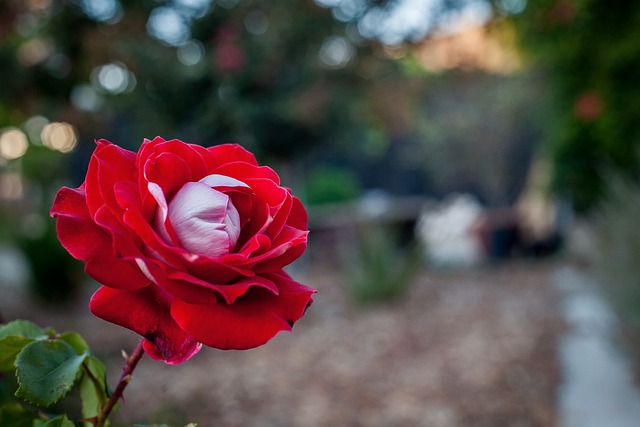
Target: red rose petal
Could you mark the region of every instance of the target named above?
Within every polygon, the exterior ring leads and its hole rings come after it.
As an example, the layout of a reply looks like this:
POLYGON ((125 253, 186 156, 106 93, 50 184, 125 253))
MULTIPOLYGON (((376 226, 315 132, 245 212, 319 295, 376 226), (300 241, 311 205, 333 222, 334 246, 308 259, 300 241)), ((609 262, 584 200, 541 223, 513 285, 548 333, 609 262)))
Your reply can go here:
MULTIPOLYGON (((169 153, 182 159, 188 166, 191 171, 191 177, 195 182, 209 173, 206 161, 197 146, 192 144, 187 144, 177 139, 167 140, 169 141, 160 142, 155 145, 153 153, 146 162, 143 170, 146 170, 149 160, 154 161, 158 159, 163 153, 169 153)), ((165 173, 171 173, 171 169, 165 171, 165 173)))
POLYGON ((234 162, 245 162, 257 166, 258 164, 254 155, 238 144, 223 144, 210 147, 207 149, 213 156, 217 162, 218 166, 234 162))
POLYGON ((258 197, 269 205, 272 209, 271 214, 274 214, 279 206, 281 206, 289 194, 288 190, 279 186, 269 179, 259 178, 252 178, 244 180, 254 191, 258 197))
POLYGON ((223 301, 228 304, 232 304, 254 287, 265 289, 276 295, 280 292, 277 285, 272 281, 260 276, 255 276, 239 279, 227 284, 217 284, 201 280, 186 273, 173 270, 159 280, 159 285, 164 289, 177 298, 189 303, 196 304, 216 304, 217 301, 223 301))
POLYGON ((280 256, 273 258, 268 258, 265 260, 255 264, 252 268, 256 274, 273 271, 288 265, 301 256, 306 248, 306 243, 300 243, 290 248, 280 256))
POLYGON ((177 364, 188 360, 200 350, 201 344, 182 330, 172 318, 169 311, 170 301, 154 286, 150 286, 134 291, 121 291, 102 286, 94 294, 90 302, 90 309, 93 314, 105 320, 131 330, 144 337, 147 341, 145 348, 152 358, 164 360, 167 364, 177 364))
MULTIPOLYGON (((301 246, 303 251, 306 246, 308 231, 299 230, 288 226, 285 226, 281 232, 271 244, 268 250, 263 253, 255 254, 250 259, 254 265, 259 262, 266 261, 274 261, 279 259, 285 255, 294 248, 301 246)), ((287 258, 290 261, 271 271, 278 270, 297 258, 287 258)))
POLYGON ((149 161, 145 165, 145 178, 147 182, 152 182, 159 185, 166 199, 170 200, 173 196, 184 184, 194 180, 189 165, 180 157, 172 153, 162 153, 155 158, 149 161))
POLYGON ((166 263, 177 268, 183 264, 184 259, 180 251, 187 253, 179 248, 168 246, 157 232, 153 228, 147 219, 142 214, 140 201, 137 197, 136 188, 136 184, 129 182, 120 182, 115 187, 114 192, 119 205, 123 208, 122 222, 130 229, 130 232, 136 235, 141 239, 148 249, 152 250, 163 259, 166 263))
POLYGON ((292 195, 292 200, 293 204, 287 220, 287 224, 295 228, 302 230, 307 230, 308 226, 308 216, 306 211, 300 200, 296 197, 292 195))
POLYGON ((133 179, 135 174, 135 158, 136 154, 113 144, 105 140, 99 140, 89 163, 86 181, 86 189, 87 205, 92 217, 102 205, 106 204, 112 209, 117 209, 118 206, 113 195, 113 188, 115 184, 120 181, 129 181, 133 179))
POLYGON ((190 304, 178 299, 174 300, 171 306, 171 314, 178 324, 197 340, 208 346, 221 349, 249 349, 262 345, 275 336, 278 332, 291 330, 292 325, 301 317, 310 303, 315 290, 293 281, 283 272, 267 274, 263 277, 276 283, 280 292, 278 296, 261 289, 252 290, 233 304, 190 304))
POLYGON ((108 233, 94 223, 89 214, 83 188, 73 189, 64 187, 58 192, 50 214, 57 219, 56 228, 59 240, 65 249, 75 258, 85 262, 85 272, 101 284, 120 289, 137 289, 148 285, 149 281, 131 261, 117 256, 112 247, 112 241, 108 233))
POLYGON ((278 208, 277 212, 273 215, 272 220, 264 232, 268 236, 272 239, 275 239, 278 234, 280 233, 288 218, 293 204, 292 196, 288 193, 283 202, 278 208))
POLYGON ((236 161, 230 163, 224 164, 215 169, 215 173, 229 176, 240 180, 244 180, 252 178, 258 178, 271 180, 278 185, 280 184, 280 178, 273 169, 267 166, 258 166, 249 163, 236 161))

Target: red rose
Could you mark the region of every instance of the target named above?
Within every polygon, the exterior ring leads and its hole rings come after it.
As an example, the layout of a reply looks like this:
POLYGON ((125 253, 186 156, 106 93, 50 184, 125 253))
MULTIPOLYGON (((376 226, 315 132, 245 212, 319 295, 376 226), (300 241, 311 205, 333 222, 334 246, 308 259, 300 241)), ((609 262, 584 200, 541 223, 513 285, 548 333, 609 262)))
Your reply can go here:
POLYGON ((208 148, 158 137, 151 141, 145 140, 137 154, 103 140, 99 141, 90 161, 85 182, 77 189, 61 188, 50 212, 56 218, 58 238, 72 256, 85 262, 85 272, 103 285, 91 298, 90 309, 94 315, 134 331, 145 338, 144 349, 152 358, 170 363, 184 363, 204 345, 221 349, 247 349, 262 345, 282 330, 290 330, 311 302, 315 290, 291 279, 282 269, 304 252, 307 239, 307 215, 300 201, 280 185, 278 176, 272 169, 258 165, 254 156, 238 145, 221 145, 208 148))

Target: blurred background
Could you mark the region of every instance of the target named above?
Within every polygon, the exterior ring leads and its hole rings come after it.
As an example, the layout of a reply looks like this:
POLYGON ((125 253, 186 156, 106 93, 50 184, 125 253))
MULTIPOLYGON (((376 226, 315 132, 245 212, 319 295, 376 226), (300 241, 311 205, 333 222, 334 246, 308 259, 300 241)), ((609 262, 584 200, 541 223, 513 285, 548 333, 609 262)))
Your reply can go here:
POLYGON ((20 317, 82 332, 96 351, 118 364, 119 349, 136 341, 134 336, 90 317, 85 303, 94 286, 58 242, 48 208, 61 185, 78 186, 83 180, 95 140, 103 138, 135 152, 143 140, 158 135, 207 146, 234 141, 255 152, 260 162, 272 166, 310 211, 309 251, 291 269, 298 279, 320 289, 315 304, 293 333, 259 349, 240 353, 206 350, 187 366, 169 368, 149 362, 133 384, 119 423, 197 421, 202 426, 560 426, 633 425, 640 416, 640 396, 635 385, 640 361, 640 193, 638 189, 640 126, 640 3, 597 0, 1 0, 0 5, 0 317, 4 322, 20 317))

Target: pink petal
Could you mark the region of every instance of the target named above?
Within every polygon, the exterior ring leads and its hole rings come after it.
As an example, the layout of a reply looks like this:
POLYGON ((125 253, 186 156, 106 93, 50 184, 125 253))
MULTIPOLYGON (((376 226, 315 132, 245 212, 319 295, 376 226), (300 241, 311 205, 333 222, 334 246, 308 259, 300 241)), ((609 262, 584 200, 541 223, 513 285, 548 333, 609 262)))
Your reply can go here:
POLYGON ((135 291, 121 291, 102 286, 94 294, 90 302, 90 309, 93 314, 105 320, 134 331, 146 339, 145 349, 152 358, 163 360, 169 364, 177 364, 188 360, 200 350, 201 344, 182 330, 172 318, 169 310, 170 300, 162 294, 156 286, 152 285, 135 291))

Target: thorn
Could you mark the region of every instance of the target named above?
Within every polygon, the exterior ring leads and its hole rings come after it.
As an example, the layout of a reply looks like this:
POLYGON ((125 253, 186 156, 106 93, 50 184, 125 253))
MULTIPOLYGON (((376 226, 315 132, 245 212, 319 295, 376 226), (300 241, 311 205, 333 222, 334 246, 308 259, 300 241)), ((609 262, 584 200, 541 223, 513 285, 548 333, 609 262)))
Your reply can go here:
POLYGON ((121 354, 124 359, 128 362, 129 358, 129 356, 126 352, 125 350, 121 350, 121 354))

